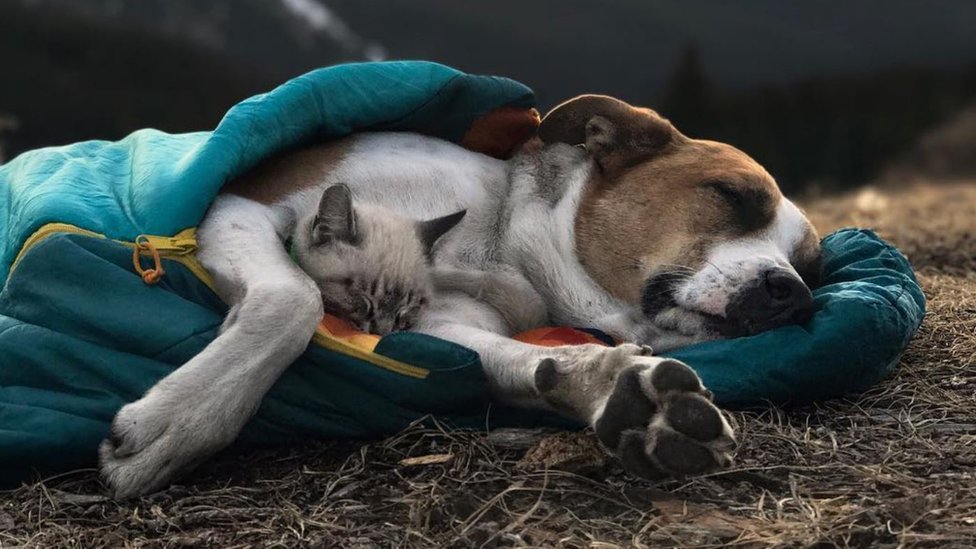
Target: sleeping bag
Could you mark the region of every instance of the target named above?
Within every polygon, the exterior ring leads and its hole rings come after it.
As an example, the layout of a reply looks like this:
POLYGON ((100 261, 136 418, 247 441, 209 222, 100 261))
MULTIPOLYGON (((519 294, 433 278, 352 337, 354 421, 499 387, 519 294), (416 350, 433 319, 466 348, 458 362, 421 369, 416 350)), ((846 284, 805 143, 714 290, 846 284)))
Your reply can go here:
MULTIPOLYGON (((507 157, 539 124, 531 89, 506 78, 467 75, 442 65, 423 62, 390 62, 343 65, 314 71, 234 106, 213 131, 174 135, 144 129, 116 142, 92 141, 28 152, 0 167, 0 457, 0 486, 21 482, 34 471, 45 473, 95 465, 97 448, 116 411, 214 340, 227 308, 211 290, 209 276, 195 260, 195 229, 222 185, 272 154, 307 143, 336 138, 358 131, 414 131, 436 136, 494 156, 507 157)), ((786 327, 747 338, 703 343, 668 354, 693 366, 722 405, 814 400, 864 390, 891 371, 924 316, 924 299, 906 259, 872 232, 849 229, 825 237, 825 284, 814 292, 818 311, 807 325, 786 327)), ((417 333, 393 333, 380 339, 348 332, 339 324, 323 322, 306 352, 277 382, 234 446, 239 449, 311 438, 370 438, 391 435, 417 419, 432 414, 459 428, 560 422, 558 418, 489 406, 485 376, 475 351, 417 333)), ((555 327, 531 335, 540 345, 607 340, 600 333, 555 327)))

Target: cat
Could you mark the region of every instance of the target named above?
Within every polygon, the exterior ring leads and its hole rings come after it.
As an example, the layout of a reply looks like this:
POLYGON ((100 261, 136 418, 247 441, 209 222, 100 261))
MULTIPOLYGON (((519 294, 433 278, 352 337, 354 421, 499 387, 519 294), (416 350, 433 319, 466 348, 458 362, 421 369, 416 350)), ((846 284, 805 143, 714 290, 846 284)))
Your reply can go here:
POLYGON ((406 218, 378 205, 354 202, 349 187, 339 182, 323 191, 317 212, 299 221, 292 237, 292 249, 298 265, 319 286, 325 312, 344 319, 363 331, 380 335, 411 329, 435 292, 460 292, 487 303, 496 309, 514 333, 544 324, 547 316, 544 303, 528 281, 516 274, 497 271, 477 271, 432 265, 432 250, 437 241, 459 223, 467 212, 463 210, 430 220, 420 221, 406 218))

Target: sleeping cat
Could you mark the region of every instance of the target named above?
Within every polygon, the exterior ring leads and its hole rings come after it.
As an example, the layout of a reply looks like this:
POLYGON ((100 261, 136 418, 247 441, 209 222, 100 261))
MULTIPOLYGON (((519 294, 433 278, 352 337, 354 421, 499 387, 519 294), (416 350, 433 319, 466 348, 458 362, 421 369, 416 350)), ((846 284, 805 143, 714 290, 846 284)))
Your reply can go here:
POLYGON ((321 293, 325 312, 345 319, 364 331, 381 335, 412 328, 434 292, 461 292, 486 302, 497 309, 514 333, 545 324, 546 314, 542 299, 525 279, 515 274, 500 272, 475 271, 432 266, 430 252, 437 241, 461 221, 465 214, 464 210, 426 221, 409 220, 381 206, 353 202, 350 189, 342 183, 327 188, 323 193, 317 213, 298 222, 292 238, 294 254, 299 265, 317 284, 321 293))

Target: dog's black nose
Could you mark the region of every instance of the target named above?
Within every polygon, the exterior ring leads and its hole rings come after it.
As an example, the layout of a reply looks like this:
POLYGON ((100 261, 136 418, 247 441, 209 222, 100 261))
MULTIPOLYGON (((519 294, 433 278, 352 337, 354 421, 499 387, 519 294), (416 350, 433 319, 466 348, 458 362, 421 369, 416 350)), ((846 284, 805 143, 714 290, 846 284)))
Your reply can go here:
POLYGON ((733 297, 726 310, 726 317, 730 324, 737 327, 745 334, 753 334, 785 325, 803 323, 809 320, 814 312, 813 294, 799 277, 786 269, 771 269, 763 273, 751 284, 743 289, 733 297))

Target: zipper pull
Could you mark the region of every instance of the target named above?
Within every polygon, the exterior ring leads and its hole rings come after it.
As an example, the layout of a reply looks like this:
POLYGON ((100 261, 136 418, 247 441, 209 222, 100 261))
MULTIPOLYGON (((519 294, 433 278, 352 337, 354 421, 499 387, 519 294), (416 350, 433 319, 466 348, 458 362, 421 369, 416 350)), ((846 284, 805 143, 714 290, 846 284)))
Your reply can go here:
POLYGON ((133 254, 133 263, 135 271, 139 274, 145 284, 150 285, 156 285, 165 273, 161 262, 161 258, 158 250, 149 237, 145 235, 138 235, 134 241, 133 254), (141 252, 145 251, 151 254, 154 262, 154 267, 147 269, 143 269, 141 265, 141 252))

